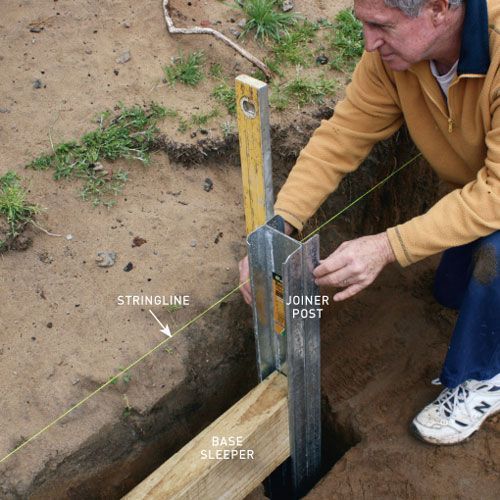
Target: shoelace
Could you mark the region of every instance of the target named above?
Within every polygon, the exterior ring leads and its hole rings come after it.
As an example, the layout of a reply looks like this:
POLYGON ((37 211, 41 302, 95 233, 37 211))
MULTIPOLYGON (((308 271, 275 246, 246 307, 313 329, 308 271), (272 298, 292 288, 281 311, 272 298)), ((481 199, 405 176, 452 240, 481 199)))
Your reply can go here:
MULTIPOLYGON (((438 410, 441 416, 442 417, 447 419, 453 416, 456 408, 459 403, 465 403, 467 398, 469 394, 469 390, 465 388, 464 383, 454 388, 447 388, 439 395, 434 404, 438 405, 438 410)), ((468 406, 464 404, 468 416, 471 421, 472 419, 468 406)))

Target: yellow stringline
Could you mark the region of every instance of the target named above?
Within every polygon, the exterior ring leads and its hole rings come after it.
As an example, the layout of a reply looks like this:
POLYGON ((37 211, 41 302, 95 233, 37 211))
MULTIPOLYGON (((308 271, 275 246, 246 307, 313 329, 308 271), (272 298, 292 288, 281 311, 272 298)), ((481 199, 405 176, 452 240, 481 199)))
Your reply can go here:
MULTIPOLYGON (((248 278, 245 282, 241 283, 235 288, 185 324, 149 351, 144 354, 135 361, 121 371, 73 406, 50 423, 27 439, 1 459, 0 464, 6 460, 52 427, 66 416, 82 405, 109 385, 115 382, 121 376, 156 351, 173 337, 180 333, 200 319, 213 309, 235 293, 243 286, 249 282, 248 278)), ((385 183, 397 173, 421 156, 423 155, 420 153, 395 170, 385 178, 345 207, 301 240, 301 243, 306 241, 316 234, 323 228, 338 217, 347 210, 385 183)))

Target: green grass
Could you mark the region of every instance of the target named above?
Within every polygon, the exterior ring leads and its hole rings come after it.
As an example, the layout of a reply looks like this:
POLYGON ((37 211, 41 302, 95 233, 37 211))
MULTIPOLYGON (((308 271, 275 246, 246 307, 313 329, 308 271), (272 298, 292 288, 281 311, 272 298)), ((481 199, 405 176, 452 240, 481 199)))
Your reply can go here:
POLYGON ((274 63, 281 64, 308 66, 312 61, 313 57, 313 52, 307 43, 314 41, 319 26, 306 20, 302 24, 295 27, 281 36, 274 44, 271 49, 274 55, 274 63))
POLYGON ((204 79, 204 71, 203 69, 205 57, 203 51, 196 51, 185 56, 181 54, 173 63, 163 68, 165 79, 171 86, 178 82, 188 86, 196 86, 204 79))
POLYGON ((234 115, 236 114, 236 92, 234 87, 230 86, 226 83, 221 83, 215 87, 212 93, 213 97, 219 102, 226 107, 229 114, 234 115))
POLYGON ((190 119, 190 124, 194 126, 204 126, 206 125, 213 119, 220 116, 220 113, 218 109, 213 110, 206 113, 193 114, 190 119))
POLYGON ((164 108, 152 102, 148 107, 135 106, 127 107, 120 103, 117 108, 118 114, 107 111, 100 114, 98 121, 99 125, 97 129, 87 133, 78 141, 72 141, 53 146, 53 153, 36 158, 27 167, 39 170, 54 169, 54 179, 74 178, 81 179, 84 183, 81 193, 82 199, 91 201, 95 207, 100 204, 111 206, 115 202, 113 197, 120 193, 127 179, 127 173, 121 169, 115 172, 111 169, 105 170, 99 162, 103 161, 112 162, 119 159, 136 160, 148 165, 150 158, 150 152, 159 134, 157 122, 167 116, 177 116, 177 112, 164 108))
POLYGON ((331 68, 337 70, 347 72, 352 72, 356 64, 363 52, 364 47, 362 23, 355 17, 354 12, 350 9, 344 9, 338 13, 332 26, 331 46, 333 50, 333 57, 331 61, 331 68))
POLYGON ((226 139, 233 134, 234 134, 234 126, 232 122, 228 121, 227 121, 220 124, 220 128, 224 139, 226 139))
POLYGON ((8 228, 5 235, 5 239, 0 239, 0 252, 9 249, 14 240, 23 230, 27 223, 33 222, 34 215, 40 211, 39 207, 33 204, 28 203, 26 199, 26 192, 22 187, 20 183, 20 178, 14 173, 9 171, 0 178, 0 214, 6 221, 8 228))
POLYGON ((278 110, 286 109, 290 104, 294 103, 301 107, 313 103, 322 103, 325 97, 334 93, 338 87, 338 82, 332 79, 328 79, 323 76, 317 78, 313 78, 300 76, 296 76, 295 78, 283 84, 273 86, 270 101, 271 105, 278 110))
POLYGON ((236 2, 243 11, 247 20, 242 32, 243 36, 251 32, 255 32, 254 37, 259 40, 273 39, 278 41, 291 25, 292 26, 297 23, 298 15, 291 12, 286 13, 279 10, 281 3, 277 0, 242 0, 236 2))
POLYGON ((222 65, 219 63, 213 63, 210 65, 209 72, 210 76, 216 79, 221 79, 223 76, 223 72, 222 65))

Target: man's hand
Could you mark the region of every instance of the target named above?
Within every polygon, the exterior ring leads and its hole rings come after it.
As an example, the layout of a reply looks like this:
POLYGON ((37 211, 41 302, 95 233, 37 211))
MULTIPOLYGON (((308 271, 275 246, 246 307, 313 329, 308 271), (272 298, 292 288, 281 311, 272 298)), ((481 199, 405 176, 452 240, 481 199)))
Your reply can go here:
MULTIPOLYGON (((243 284, 240 289, 240 293, 241 292, 246 303, 250 305, 252 304, 252 295, 250 282, 249 280, 250 276, 248 256, 245 256, 239 263, 239 280, 240 284, 243 284)), ((285 225, 284 230, 285 234, 290 235, 294 231, 294 227, 285 221, 285 225)))
POLYGON ((332 297, 336 301, 341 301, 353 296, 371 284, 386 265, 396 260, 387 236, 385 232, 376 235, 364 237, 342 243, 327 259, 320 261, 320 265, 315 268, 313 272, 316 284, 323 286, 329 286, 346 288, 332 297))
POLYGON ((240 284, 244 284, 240 287, 240 291, 242 294, 244 299, 247 304, 251 305, 252 301, 252 295, 250 282, 249 277, 250 279, 249 265, 248 256, 246 256, 241 260, 239 262, 239 278, 240 284))

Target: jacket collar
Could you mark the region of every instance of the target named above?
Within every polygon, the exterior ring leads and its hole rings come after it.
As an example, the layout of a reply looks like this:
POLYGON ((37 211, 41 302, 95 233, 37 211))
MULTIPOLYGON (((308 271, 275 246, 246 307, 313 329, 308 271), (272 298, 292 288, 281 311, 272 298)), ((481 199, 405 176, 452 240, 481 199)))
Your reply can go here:
POLYGON ((463 74, 470 75, 486 75, 490 64, 489 41, 488 18, 487 0, 467 0, 464 5, 466 9, 462 34, 461 46, 461 50, 457 72, 459 76, 463 74))

